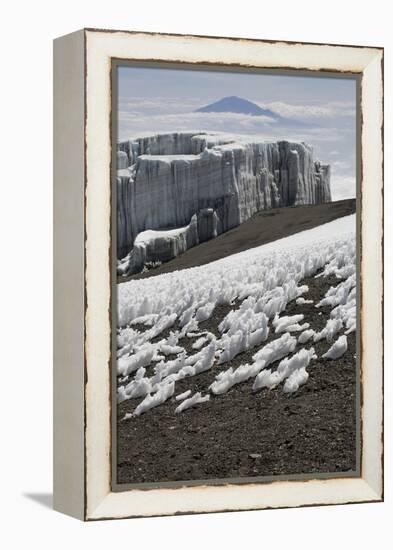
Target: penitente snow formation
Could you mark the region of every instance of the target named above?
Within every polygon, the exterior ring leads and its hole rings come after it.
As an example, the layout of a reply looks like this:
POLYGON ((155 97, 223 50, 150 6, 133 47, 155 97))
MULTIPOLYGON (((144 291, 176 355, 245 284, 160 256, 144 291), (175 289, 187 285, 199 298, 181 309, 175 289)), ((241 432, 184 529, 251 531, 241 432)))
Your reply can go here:
POLYGON ((278 207, 319 204, 331 201, 330 178, 330 167, 314 159, 312 147, 304 142, 265 142, 259 139, 225 135, 184 132, 178 133, 162 134, 120 142, 117 147, 117 250, 119 275, 129 275, 142 271, 146 266, 168 261, 196 245, 213 238, 243 223, 259 211, 278 207))

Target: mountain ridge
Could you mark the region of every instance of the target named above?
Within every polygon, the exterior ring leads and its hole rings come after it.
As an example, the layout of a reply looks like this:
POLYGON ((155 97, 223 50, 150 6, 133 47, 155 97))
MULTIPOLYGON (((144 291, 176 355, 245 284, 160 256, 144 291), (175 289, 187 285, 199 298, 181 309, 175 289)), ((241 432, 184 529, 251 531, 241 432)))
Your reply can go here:
POLYGON ((227 96, 212 103, 196 109, 195 112, 226 112, 244 114, 255 116, 266 116, 276 120, 282 118, 279 114, 269 109, 265 109, 253 102, 237 96, 227 96))
POLYGON ((264 108, 253 102, 237 96, 227 96, 214 102, 199 108, 194 111, 196 113, 227 113, 242 114, 248 116, 263 116, 268 118, 278 126, 284 128, 303 128, 313 127, 312 123, 283 116, 273 110, 264 108))

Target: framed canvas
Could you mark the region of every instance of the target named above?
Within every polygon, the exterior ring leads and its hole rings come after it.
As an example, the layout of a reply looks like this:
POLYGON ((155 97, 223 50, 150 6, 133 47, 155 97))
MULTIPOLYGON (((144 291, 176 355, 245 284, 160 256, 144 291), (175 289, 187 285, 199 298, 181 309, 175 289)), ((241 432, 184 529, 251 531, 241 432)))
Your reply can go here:
POLYGON ((382 501, 383 493, 383 48, 85 29, 54 40, 54 508, 82 520, 89 520, 382 501))

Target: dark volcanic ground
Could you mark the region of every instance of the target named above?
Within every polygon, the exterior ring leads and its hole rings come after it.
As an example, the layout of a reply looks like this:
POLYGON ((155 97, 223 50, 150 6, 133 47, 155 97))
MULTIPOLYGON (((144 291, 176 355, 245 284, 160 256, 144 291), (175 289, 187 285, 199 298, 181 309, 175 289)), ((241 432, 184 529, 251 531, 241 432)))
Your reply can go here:
MULTIPOLYGON (((325 340, 314 344, 318 359, 312 360, 307 370, 310 376, 308 382, 292 395, 282 393, 282 385, 275 389, 252 392, 253 379, 233 387, 224 395, 211 397, 209 401, 175 416, 174 410, 178 404, 174 398, 138 417, 122 421, 126 412, 132 412, 141 400, 128 400, 118 405, 118 483, 133 483, 233 478, 277 475, 350 472, 356 469, 356 390, 357 386, 356 365, 356 334, 348 335, 348 350, 339 360, 331 361, 319 358, 330 346, 325 340)), ((303 313, 314 330, 323 329, 330 312, 329 308, 315 308, 315 304, 321 299, 329 287, 340 283, 336 278, 310 278, 301 282, 309 286, 309 291, 303 298, 314 300, 314 304, 297 305, 294 301, 288 305, 285 314, 303 313)), ((176 383, 175 396, 188 389, 205 393, 218 371, 249 362, 258 349, 278 336, 271 332, 267 341, 257 348, 241 354, 225 365, 215 366, 209 371, 176 383)), ((200 328, 217 333, 217 325, 231 308, 222 306, 216 309, 209 320, 200 324, 200 328)), ((308 348, 313 344, 307 343, 304 347, 308 348)), ((186 339, 179 343, 185 345, 186 339)))
POLYGON ((227 256, 233 254, 283 238, 301 231, 307 230, 341 217, 356 213, 356 199, 348 199, 324 204, 281 208, 258 212, 250 219, 239 226, 220 235, 216 238, 188 250, 180 256, 156 268, 146 272, 128 277, 119 277, 119 282, 123 282, 131 279, 144 278, 182 269, 203 265, 227 256))

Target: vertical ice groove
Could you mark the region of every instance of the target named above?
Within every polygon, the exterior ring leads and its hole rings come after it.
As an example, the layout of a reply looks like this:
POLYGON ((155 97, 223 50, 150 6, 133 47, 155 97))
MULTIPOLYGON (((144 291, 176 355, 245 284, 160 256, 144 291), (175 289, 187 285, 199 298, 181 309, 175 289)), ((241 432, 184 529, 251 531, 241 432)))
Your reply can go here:
POLYGON ((325 203, 331 200, 329 167, 314 160, 312 147, 304 143, 281 141, 268 143, 254 139, 237 136, 185 133, 161 134, 118 143, 118 172, 117 179, 118 221, 117 253, 119 259, 127 257, 127 261, 119 266, 121 272, 139 272, 145 263, 158 260, 163 261, 175 257, 190 247, 214 237, 244 222, 258 211, 283 206, 325 203), (178 233, 164 234, 164 230, 179 228, 178 233))

